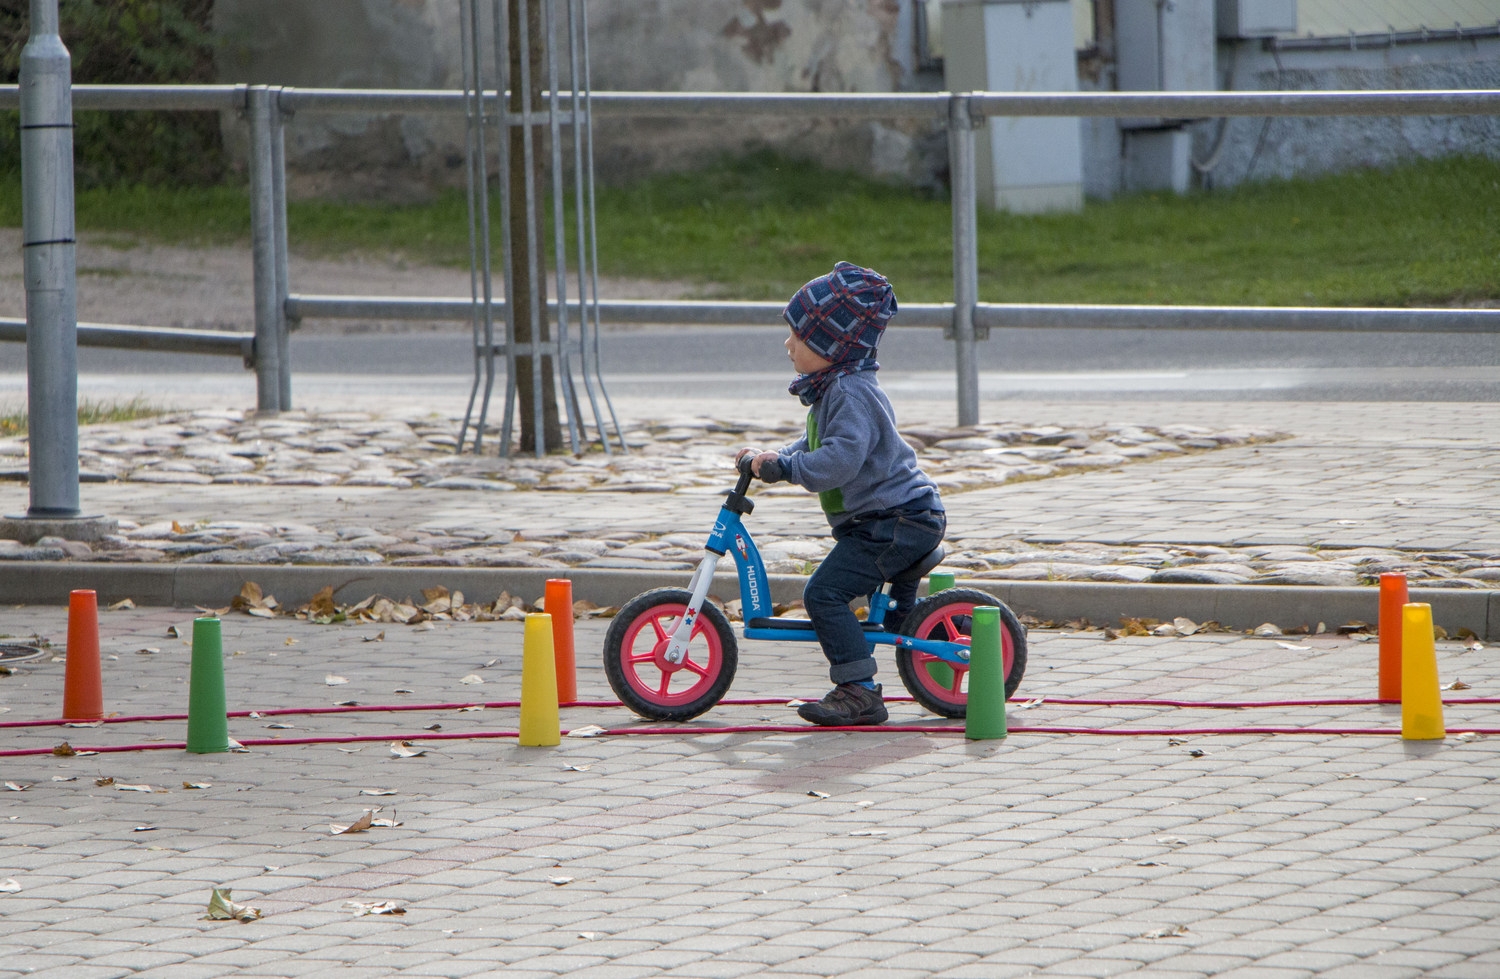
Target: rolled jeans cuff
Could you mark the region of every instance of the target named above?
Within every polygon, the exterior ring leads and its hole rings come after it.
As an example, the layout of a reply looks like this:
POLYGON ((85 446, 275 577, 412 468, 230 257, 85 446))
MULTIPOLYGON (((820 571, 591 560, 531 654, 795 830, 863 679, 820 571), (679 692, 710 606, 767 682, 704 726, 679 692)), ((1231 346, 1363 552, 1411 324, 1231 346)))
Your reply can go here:
POLYGON ((835 684, 858 682, 872 680, 877 672, 877 663, 873 656, 869 656, 853 662, 830 664, 830 679, 835 684))

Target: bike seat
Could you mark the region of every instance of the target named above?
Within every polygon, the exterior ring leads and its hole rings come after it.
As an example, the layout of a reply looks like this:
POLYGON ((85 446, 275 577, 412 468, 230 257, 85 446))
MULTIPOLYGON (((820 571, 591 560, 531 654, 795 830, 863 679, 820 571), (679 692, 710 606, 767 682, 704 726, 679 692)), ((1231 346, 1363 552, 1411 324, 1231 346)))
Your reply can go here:
POLYGON ((906 583, 919 580, 942 562, 946 555, 946 548, 941 543, 909 568, 890 578, 892 584, 906 583))

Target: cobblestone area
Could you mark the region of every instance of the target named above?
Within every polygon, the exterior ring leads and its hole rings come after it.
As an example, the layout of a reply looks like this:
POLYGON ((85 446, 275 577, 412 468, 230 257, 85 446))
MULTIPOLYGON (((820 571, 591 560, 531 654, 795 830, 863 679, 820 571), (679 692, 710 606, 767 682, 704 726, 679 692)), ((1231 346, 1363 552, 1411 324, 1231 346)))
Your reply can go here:
MULTIPOLYGON (((705 418, 631 424, 625 432, 629 453, 508 457, 456 453, 458 420, 450 417, 296 412, 265 419, 238 410, 201 410, 149 421, 91 426, 81 431, 81 468, 88 479, 170 486, 363 487, 441 490, 478 495, 527 493, 720 495, 733 478, 729 454, 738 445, 776 446, 795 437, 795 429, 705 418)), ((199 563, 688 569, 702 550, 697 534, 662 534, 622 525, 609 534, 548 531, 529 534, 402 519, 320 523, 223 519, 191 523, 122 521, 121 532, 94 546, 48 538, 32 546, 0 541, 0 560, 72 560, 199 563)), ((1348 586, 1371 583, 1383 571, 1401 571, 1424 586, 1492 588, 1500 581, 1500 553, 1481 549, 1442 551, 1382 547, 1115 545, 1085 542, 1039 543, 984 534, 981 528, 954 528, 946 567, 977 579, 1220 584, 1256 583, 1348 586)), ((1274 441, 1285 436, 1267 429, 1113 425, 1084 429, 994 423, 965 428, 915 426, 904 432, 948 497, 1013 483, 1274 441)), ((760 541, 771 572, 806 573, 827 552, 828 537, 769 530, 760 541)), ((0 441, 0 468, 13 477, 25 475, 25 441, 0 441)), ((800 487, 758 486, 757 496, 801 496, 800 487)))

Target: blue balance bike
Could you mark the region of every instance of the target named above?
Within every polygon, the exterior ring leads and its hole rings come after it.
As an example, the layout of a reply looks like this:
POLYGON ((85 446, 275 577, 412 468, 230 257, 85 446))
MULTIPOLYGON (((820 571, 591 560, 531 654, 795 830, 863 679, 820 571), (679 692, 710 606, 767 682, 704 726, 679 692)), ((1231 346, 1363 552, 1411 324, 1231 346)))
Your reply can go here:
MULTIPOLYGON (((725 612, 707 598, 719 559, 731 553, 738 568, 744 640, 817 643, 815 633, 806 619, 774 617, 765 565, 742 518, 753 511, 753 502, 745 495, 753 478, 748 456, 740 462, 737 486, 728 494, 687 589, 661 588, 642 593, 625 604, 612 622, 604 643, 604 665, 611 688, 627 708, 648 719, 686 721, 719 704, 731 685, 738 662, 737 640, 725 612)), ((884 621, 895 605, 889 594, 892 582, 916 581, 943 561, 944 549, 940 546, 869 596, 864 630, 873 654, 876 646, 893 646, 901 681, 920 705, 943 717, 962 718, 966 714, 971 616, 975 606, 994 606, 1000 610, 1002 657, 1006 697, 1012 696, 1023 676, 1027 659, 1026 631, 1009 608, 988 592, 953 587, 921 599, 901 624, 884 621)))

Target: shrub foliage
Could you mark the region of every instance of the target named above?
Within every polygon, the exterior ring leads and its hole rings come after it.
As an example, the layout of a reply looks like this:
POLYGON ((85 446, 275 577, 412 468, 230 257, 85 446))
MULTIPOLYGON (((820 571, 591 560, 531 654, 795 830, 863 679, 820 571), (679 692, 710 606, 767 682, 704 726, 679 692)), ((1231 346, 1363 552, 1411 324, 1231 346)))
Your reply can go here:
MULTIPOLYGON (((215 77, 210 26, 212 0, 60 0, 60 34, 70 54, 74 84, 133 84, 212 83, 215 77)), ((209 185, 223 180, 226 168, 217 113, 203 112, 95 112, 74 110, 75 181, 80 187, 148 184, 209 185)), ((22 51, 29 37, 29 0, 0 0, 0 82, 17 83, 22 51)), ((0 172, 19 172, 20 149, 18 112, 0 113, 0 172)))

